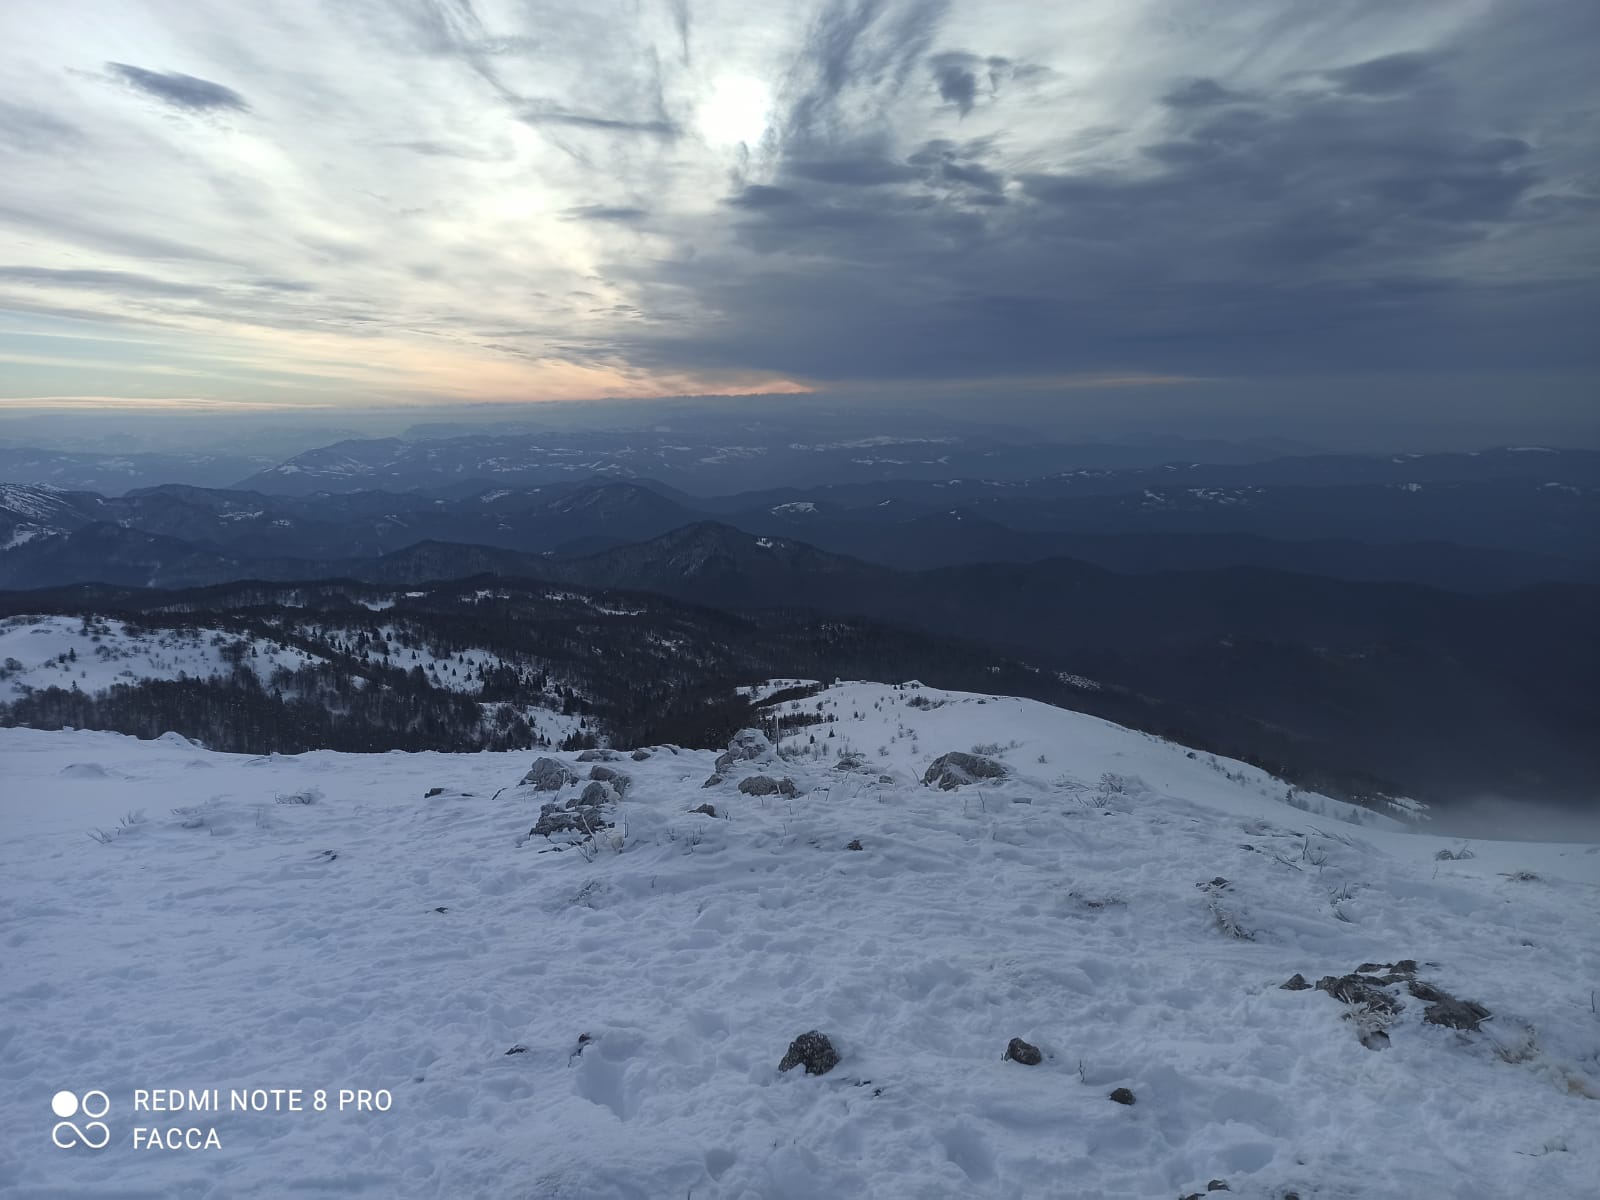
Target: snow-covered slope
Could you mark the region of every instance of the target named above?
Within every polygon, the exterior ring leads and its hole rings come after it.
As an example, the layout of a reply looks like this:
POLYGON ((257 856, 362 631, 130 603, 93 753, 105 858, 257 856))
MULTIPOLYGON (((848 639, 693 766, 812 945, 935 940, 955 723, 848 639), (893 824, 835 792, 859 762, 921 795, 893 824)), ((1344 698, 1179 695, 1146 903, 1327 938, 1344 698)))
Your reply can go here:
MULTIPOLYGON (((232 673, 233 667, 223 656, 223 648, 241 640, 236 634, 205 628, 132 632, 122 620, 96 618, 88 621, 60 616, 41 615, 0 619, 0 702, 10 700, 30 688, 59 687, 97 693, 119 684, 151 679, 202 678, 232 673)), ((254 668, 264 682, 278 667, 297 668, 317 660, 301 649, 262 639, 243 639, 247 652, 240 661, 254 668)))
MULTIPOLYGON (((236 666, 223 652, 228 650, 265 684, 278 668, 295 669, 323 659, 287 642, 203 626, 186 629, 131 630, 123 620, 95 618, 85 620, 53 615, 27 615, 0 620, 0 703, 29 688, 74 687, 92 693, 145 679, 203 678, 230 675, 236 666)), ((437 686, 471 695, 481 691, 481 672, 503 665, 499 656, 481 648, 455 655, 433 653, 425 647, 391 647, 397 632, 387 624, 376 629, 376 641, 384 650, 372 656, 379 664, 422 668, 437 686)), ((323 626, 316 628, 317 638, 354 641, 359 632, 323 626)), ((310 637, 310 632, 285 621, 286 634, 310 637)), ((366 606, 379 612, 393 604, 373 601, 366 606)))
MULTIPOLYGON (((532 754, 235 757, 108 734, 0 730, 0 1079, 0 1192, 8 1195, 570 1197, 1180 1197, 1220 1180, 1241 1198, 1593 1196, 1600 1166, 1600 1025, 1590 991, 1600 979, 1600 854, 1595 846, 1447 842, 1378 817, 1352 825, 1329 800, 1295 797, 1253 770, 1042 704, 913 688, 846 683, 783 705, 823 719, 786 738, 789 755, 726 762, 709 788, 716 752, 663 749, 598 765, 632 777, 608 828, 591 842, 528 835, 543 806, 578 794, 519 786, 532 754), (1396 977, 1384 991, 1404 1007, 1387 1018, 1282 982, 1416 959, 1415 978, 1493 1012, 1476 1032, 1424 1022, 1429 1005, 1396 977), (107 1148, 54 1148, 51 1097, 61 1089, 107 1094, 107 1148), (1008 767, 1007 776, 944 791, 918 782, 935 755, 977 747, 1008 767), (820 1077, 776 1069, 792 1038, 814 1028, 831 1038, 842 1061, 820 1077), (218 1089, 222 1112, 136 1113, 135 1089, 218 1089), (303 1111, 230 1112, 230 1089, 303 1088, 303 1111), (135 1128, 216 1130, 215 1149, 134 1150, 135 1128), (338 1089, 386 1091, 388 1111, 339 1111, 338 1089), (738 785, 756 773, 793 780, 796 796, 745 794, 738 785), (1001 1060, 1013 1036, 1042 1050, 1038 1066, 1001 1060), (1357 1037, 1387 1019, 1388 1046, 1374 1051, 1357 1037)), ((556 755, 577 776, 592 764, 556 755)))

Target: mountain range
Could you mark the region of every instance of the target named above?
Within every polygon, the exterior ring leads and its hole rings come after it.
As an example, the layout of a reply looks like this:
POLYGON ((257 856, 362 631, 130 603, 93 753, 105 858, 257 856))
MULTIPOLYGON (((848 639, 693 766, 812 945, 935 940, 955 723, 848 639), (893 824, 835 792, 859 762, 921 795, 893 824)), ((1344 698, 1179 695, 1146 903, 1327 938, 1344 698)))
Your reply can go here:
MULTIPOLYGON (((1584 800, 1600 770, 1594 699, 1600 654, 1591 635, 1600 587, 1555 583, 1497 594, 1469 595, 1409 584, 1352 582, 1246 567, 1175 573, 1121 574, 1068 559, 902 571, 827 552, 798 541, 755 536, 717 523, 698 523, 641 543, 567 561, 484 547, 428 542, 367 560, 250 562, 258 578, 301 580, 338 576, 394 587, 452 578, 494 587, 516 578, 624 594, 651 594, 729 612, 784 611, 868 619, 940 637, 989 643, 998 655, 1027 658, 1046 671, 1086 677, 1162 709, 1160 725, 1190 740, 1301 775, 1364 775, 1391 788, 1437 796, 1487 793, 1553 800, 1584 800)), ((132 565, 137 587, 117 589, 120 604, 141 593, 152 561, 175 580, 203 572, 225 574, 230 563, 178 540, 96 524, 62 540, 101 553, 102 577, 116 575, 116 554, 134 540, 150 556, 132 565)), ((66 612, 110 602, 80 587, 66 592, 66 612)), ((51 593, 11 593, 12 612, 37 611, 51 593)))
POLYGON ((165 485, 113 496, 28 485, 0 485, 0 586, 42 586, 91 578, 121 536, 109 562, 159 561, 162 573, 146 582, 189 583, 274 571, 272 559, 348 560, 381 556, 428 540, 567 558, 640 541, 710 518, 759 536, 794 538, 832 551, 903 569, 1067 556, 1132 573, 1249 565, 1355 579, 1421 583, 1462 591, 1495 591, 1549 581, 1593 581, 1600 577, 1600 453, 1505 450, 1474 455, 1332 456, 1233 466, 1187 464, 1113 471, 1084 470, 1023 480, 902 480, 700 497, 655 481, 588 478, 556 484, 423 492, 353 491, 303 495, 165 485), (177 539, 226 561, 176 577, 171 563, 192 555, 131 534, 177 539), (40 541, 112 524, 130 535, 95 534, 89 549, 40 541))
MULTIPOLYGON (((1599 660, 1592 628, 1600 606, 1600 453, 1507 448, 1471 455, 1306 457, 1278 462, 1083 469, 1025 479, 888 480, 699 497, 657 481, 593 479, 515 487, 293 494, 166 485, 115 496, 0 484, 0 588, 187 589, 244 580, 301 583, 339 579, 394 588, 473 579, 661 596, 713 610, 869 620, 926 637, 975 641, 1050 673, 1089 678, 1151 710, 1125 719, 1300 774, 1359 776, 1432 797, 1488 794, 1573 802, 1588 800, 1600 771, 1599 660)), ((18 613, 43 600, 22 592, 8 603, 18 613)))

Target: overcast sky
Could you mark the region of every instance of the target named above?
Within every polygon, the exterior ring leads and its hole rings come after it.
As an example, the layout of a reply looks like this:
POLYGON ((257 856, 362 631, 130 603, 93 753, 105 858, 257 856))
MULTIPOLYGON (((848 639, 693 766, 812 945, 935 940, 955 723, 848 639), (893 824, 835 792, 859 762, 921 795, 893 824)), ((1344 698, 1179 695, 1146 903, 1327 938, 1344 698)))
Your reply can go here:
POLYGON ((0 398, 69 404, 104 398, 263 405, 355 405, 815 389, 1070 396, 1087 388, 1180 396, 1264 395, 1326 405, 1350 379, 1413 422, 1450 422, 1455 405, 1592 415, 1600 312, 1600 5, 1591 0, 1165 0, 782 3, 570 0, 6 0, 0 7, 0 398))

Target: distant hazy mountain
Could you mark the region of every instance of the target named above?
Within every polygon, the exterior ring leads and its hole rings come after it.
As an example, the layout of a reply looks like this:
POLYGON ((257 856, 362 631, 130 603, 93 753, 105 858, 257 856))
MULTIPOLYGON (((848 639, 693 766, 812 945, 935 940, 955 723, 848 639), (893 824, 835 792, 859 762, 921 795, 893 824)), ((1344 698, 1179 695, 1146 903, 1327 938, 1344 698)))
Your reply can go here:
POLYGON ((114 497, 16 485, 0 487, 0 579, 15 587, 72 581, 100 561, 38 542, 100 521, 182 541, 234 563, 260 563, 253 573, 274 574, 274 560, 344 561, 379 557, 421 542, 457 543, 560 558, 579 557, 637 543, 709 518, 760 536, 789 539, 900 569, 1072 557, 1127 573, 1254 565, 1347 579, 1422 583, 1454 590, 1490 593, 1550 581, 1588 582, 1600 577, 1600 456, 1592 452, 1501 451, 1379 460, 1355 455, 1280 463, 1077 472, 1023 480, 900 480, 698 498, 656 481, 585 478, 532 486, 484 488, 479 479, 431 492, 350 491, 301 495, 167 485, 114 497), (1240 481, 1296 476, 1322 481, 1296 484, 1240 481), (1171 481, 1202 475, 1210 484, 1171 481))
POLYGON ((650 479, 702 496, 778 486, 812 486, 897 479, 1022 479, 1065 470, 1119 470, 1151 466, 1180 451, 1202 461, 1244 462, 1270 456, 1267 446, 1204 442, 1152 445, 1054 444, 1024 437, 1005 439, 974 433, 897 434, 820 438, 811 431, 774 434, 769 427, 729 421, 683 429, 597 430, 349 440, 307 452, 244 479, 238 486, 246 490, 290 494, 368 490, 396 491, 529 486, 599 476, 621 479, 650 479))
POLYGON ((172 453, 136 452, 121 454, 0 447, 0 481, 21 484, 40 484, 117 496, 130 489, 174 482, 206 487, 222 487, 272 464, 272 458, 255 455, 196 452, 172 453))

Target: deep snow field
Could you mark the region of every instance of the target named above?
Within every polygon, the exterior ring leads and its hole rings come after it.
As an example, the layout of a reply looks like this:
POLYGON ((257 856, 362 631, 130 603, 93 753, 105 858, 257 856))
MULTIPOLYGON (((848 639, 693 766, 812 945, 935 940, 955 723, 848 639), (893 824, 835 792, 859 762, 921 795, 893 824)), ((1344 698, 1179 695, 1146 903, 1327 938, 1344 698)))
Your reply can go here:
POLYGON ((1224 1182, 1235 1197, 1600 1197, 1600 846, 1446 840, 1309 795, 1286 804, 1283 784, 1247 767, 1031 701, 849 683, 790 706, 836 718, 790 737, 791 761, 742 761, 706 789, 717 752, 663 749, 610 764, 633 777, 610 829, 577 846, 528 834, 544 803, 573 796, 517 786, 535 753, 239 756, 97 732, 0 731, 0 1196, 677 1198, 1182 1197, 1224 1182), (1477 1032, 1424 1023, 1426 1004, 1398 984, 1387 1047, 1367 1049, 1346 1003, 1279 984, 1414 958, 1417 978, 1492 1012, 1477 1032), (107 1093, 108 1147, 53 1146, 51 1099, 61 1089, 107 1093), (1012 775, 947 791, 919 784, 934 756, 986 744, 1012 775), (135 1113, 135 1089, 221 1089, 222 1113, 135 1113), (830 1036, 843 1060, 826 1076, 776 1069, 792 1038, 814 1028, 830 1036), (220 1149, 134 1149, 135 1127, 215 1129, 220 1149), (228 1112, 229 1089, 304 1088, 304 1111, 228 1112), (315 1089, 388 1090, 389 1111, 314 1111, 315 1089), (794 780, 797 797, 741 795, 735 784, 755 772, 794 780), (1039 1066, 1001 1060, 1013 1036, 1044 1051, 1039 1066), (864 757, 858 770, 834 769, 846 749, 864 757))

